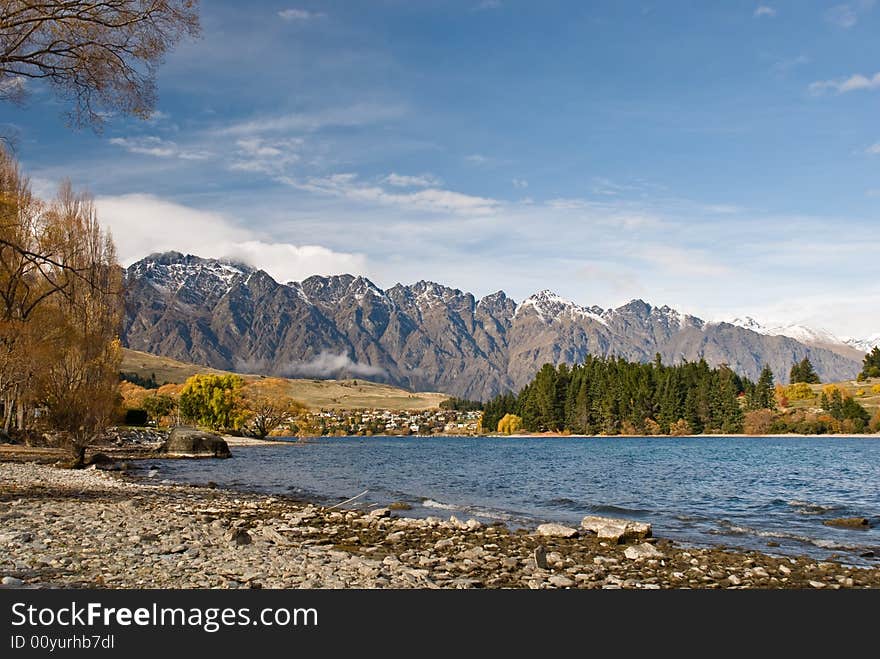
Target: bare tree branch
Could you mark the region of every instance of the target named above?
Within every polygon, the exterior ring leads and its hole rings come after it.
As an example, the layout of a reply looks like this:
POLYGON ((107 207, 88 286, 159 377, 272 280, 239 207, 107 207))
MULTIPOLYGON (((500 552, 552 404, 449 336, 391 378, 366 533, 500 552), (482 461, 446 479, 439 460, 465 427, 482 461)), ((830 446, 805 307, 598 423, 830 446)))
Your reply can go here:
POLYGON ((100 3, 81 0, 63 0, 56 2, 43 2, 35 0, 0 0, 0 99, 15 100, 24 92, 24 79, 47 79, 60 95, 73 104, 68 116, 74 125, 100 129, 104 121, 102 109, 145 117, 155 109, 155 69, 166 53, 184 37, 199 35, 198 0, 106 0, 100 3))

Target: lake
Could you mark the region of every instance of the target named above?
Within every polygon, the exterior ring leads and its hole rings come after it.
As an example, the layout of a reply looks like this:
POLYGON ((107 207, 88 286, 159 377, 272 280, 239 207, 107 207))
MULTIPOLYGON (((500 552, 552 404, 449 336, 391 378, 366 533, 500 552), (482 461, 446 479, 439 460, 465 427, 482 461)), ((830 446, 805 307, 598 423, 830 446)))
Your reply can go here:
POLYGON ((285 495, 326 504, 339 502, 367 490, 351 507, 407 502, 413 507, 401 515, 475 517, 487 522, 500 521, 512 527, 531 527, 548 520, 578 525, 583 516, 593 514, 651 521, 655 535, 694 545, 722 545, 774 553, 826 558, 835 554, 853 564, 876 564, 876 559, 859 555, 871 550, 880 556, 880 441, 874 438, 840 437, 811 438, 755 437, 671 438, 647 437, 623 438, 425 438, 371 437, 367 438, 324 438, 297 445, 234 448, 232 460, 158 460, 154 480, 203 484, 211 481, 226 488, 285 495), (867 530, 833 528, 822 524, 827 519, 853 516, 870 517, 874 526, 867 530))

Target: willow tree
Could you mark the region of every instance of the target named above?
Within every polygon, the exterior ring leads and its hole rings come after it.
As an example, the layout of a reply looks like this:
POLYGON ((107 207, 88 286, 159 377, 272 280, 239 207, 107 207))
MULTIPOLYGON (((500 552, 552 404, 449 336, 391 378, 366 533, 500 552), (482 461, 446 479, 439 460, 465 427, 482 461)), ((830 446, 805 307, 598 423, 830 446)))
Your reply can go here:
POLYGON ((0 399, 3 403, 4 431, 26 431, 38 421, 43 429, 59 431, 82 460, 85 443, 109 421, 116 405, 118 373, 121 354, 117 338, 122 314, 122 274, 110 236, 101 229, 92 200, 65 183, 54 200, 47 203, 34 198, 13 157, 0 148, 0 399))
POLYGON ((46 409, 46 420, 52 428, 63 431, 76 449, 78 459, 82 459, 85 443, 110 422, 118 404, 118 377, 121 360, 121 348, 118 338, 122 317, 122 270, 117 261, 115 249, 110 235, 101 229, 93 201, 88 195, 74 192, 69 183, 64 183, 54 202, 47 209, 42 239, 46 249, 54 249, 61 265, 55 276, 66 283, 60 293, 48 298, 46 307, 54 317, 42 329, 46 358, 39 371, 37 392, 46 409))
POLYGON ((72 106, 68 114, 73 125, 100 128, 108 112, 148 117, 156 106, 156 68, 166 53, 184 37, 197 35, 200 31, 197 0, 3 0, 0 4, 0 97, 14 101, 20 100, 27 92, 27 80, 45 80, 72 106))

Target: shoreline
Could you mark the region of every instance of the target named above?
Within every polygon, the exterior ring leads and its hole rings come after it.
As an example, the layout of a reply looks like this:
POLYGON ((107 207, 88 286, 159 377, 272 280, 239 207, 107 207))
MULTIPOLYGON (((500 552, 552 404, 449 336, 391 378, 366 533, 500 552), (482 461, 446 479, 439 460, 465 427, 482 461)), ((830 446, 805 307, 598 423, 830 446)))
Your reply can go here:
POLYGON ((533 529, 512 531, 501 525, 486 526, 475 520, 395 517, 388 509, 361 510, 296 502, 290 499, 219 489, 181 485, 149 484, 98 470, 65 470, 38 464, 0 463, 0 538, 7 549, 0 559, 0 575, 8 586, 80 588, 470 588, 820 588, 880 587, 880 567, 857 567, 800 557, 777 557, 754 551, 684 547, 663 538, 619 544, 603 541, 581 529, 575 538, 540 536, 533 529))

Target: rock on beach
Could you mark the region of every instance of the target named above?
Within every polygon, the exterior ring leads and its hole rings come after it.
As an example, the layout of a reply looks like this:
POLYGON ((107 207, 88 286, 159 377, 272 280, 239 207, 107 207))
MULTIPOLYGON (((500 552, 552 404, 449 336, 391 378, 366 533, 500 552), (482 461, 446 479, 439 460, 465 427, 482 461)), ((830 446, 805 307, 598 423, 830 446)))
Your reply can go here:
POLYGON ((617 543, 644 539, 652 536, 652 524, 628 520, 593 516, 588 516, 583 518, 581 525, 584 529, 595 533, 599 539, 617 543))
POLYGON ((164 445, 158 451, 168 457, 192 458, 203 457, 226 458, 232 457, 228 444, 219 434, 203 431, 191 428, 179 427, 172 430, 164 445))

